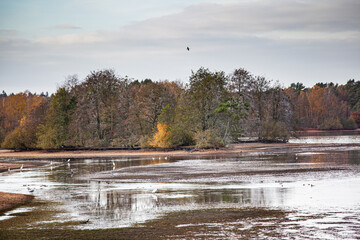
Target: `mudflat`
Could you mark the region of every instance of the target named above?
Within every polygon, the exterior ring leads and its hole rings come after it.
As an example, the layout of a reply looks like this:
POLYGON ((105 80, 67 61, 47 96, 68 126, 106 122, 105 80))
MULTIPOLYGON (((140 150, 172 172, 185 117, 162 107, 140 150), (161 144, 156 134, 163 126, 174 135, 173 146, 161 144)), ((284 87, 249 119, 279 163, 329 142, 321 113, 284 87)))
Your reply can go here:
POLYGON ((234 154, 251 151, 256 151, 260 148, 265 148, 269 149, 274 148, 286 148, 292 146, 296 146, 299 144, 279 143, 260 143, 257 142, 253 143, 231 144, 224 148, 216 149, 202 149, 180 150, 153 150, 149 149, 131 150, 114 150, 110 149, 102 150, 82 150, 60 151, 48 151, 44 150, 28 151, 0 150, 0 159, 26 159, 30 160, 39 159, 50 159, 73 158, 84 158, 111 157, 134 156, 173 156, 196 155, 205 155, 228 154, 234 154))
POLYGON ((24 204, 32 200, 34 197, 30 195, 19 194, 9 193, 0 192, 0 212, 8 210, 22 204, 24 204))

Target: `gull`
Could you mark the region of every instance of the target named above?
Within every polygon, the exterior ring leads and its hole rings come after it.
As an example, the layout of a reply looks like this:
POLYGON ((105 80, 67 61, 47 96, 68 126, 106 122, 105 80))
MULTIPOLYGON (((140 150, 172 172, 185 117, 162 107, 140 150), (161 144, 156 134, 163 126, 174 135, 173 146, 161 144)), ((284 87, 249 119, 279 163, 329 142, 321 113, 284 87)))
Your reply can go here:
POLYGON ((70 159, 68 159, 67 162, 70 162, 70 159))
POLYGON ((28 186, 28 191, 32 193, 32 191, 33 193, 35 189, 30 189, 28 186))
POLYGON ((152 192, 152 193, 156 193, 158 190, 156 187, 152 192))
POLYGON ((113 159, 112 162, 112 163, 115 168, 115 163, 113 159))
POLYGON ((24 170, 23 169, 23 163, 20 168, 20 171, 24 170))
POLYGON ((190 49, 188 46, 187 48, 188 52, 190 49))
POLYGON ((8 172, 12 171, 10 170, 12 169, 8 168, 8 172))

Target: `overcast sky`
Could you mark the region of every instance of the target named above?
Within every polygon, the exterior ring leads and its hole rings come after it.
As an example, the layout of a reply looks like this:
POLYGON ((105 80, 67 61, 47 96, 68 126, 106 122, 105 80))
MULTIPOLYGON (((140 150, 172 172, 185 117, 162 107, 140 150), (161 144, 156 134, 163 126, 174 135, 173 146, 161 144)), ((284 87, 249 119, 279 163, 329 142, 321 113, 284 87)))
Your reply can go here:
POLYGON ((82 81, 90 71, 111 68, 120 76, 127 76, 141 80, 147 78, 154 80, 178 80, 186 82, 191 74, 191 69, 195 71, 202 66, 214 71, 222 70, 229 74, 236 68, 244 68, 256 75, 261 75, 273 80, 279 80, 284 86, 288 86, 293 82, 301 82, 310 87, 319 81, 343 84, 350 79, 360 80, 360 0, 354 0, 224 0, 220 1, 202 0, 69 0, 0 0, 0 89, 9 93, 27 90, 34 92, 55 92, 58 85, 62 83, 68 75, 77 74, 82 81), (188 45, 191 51, 185 50, 188 45))

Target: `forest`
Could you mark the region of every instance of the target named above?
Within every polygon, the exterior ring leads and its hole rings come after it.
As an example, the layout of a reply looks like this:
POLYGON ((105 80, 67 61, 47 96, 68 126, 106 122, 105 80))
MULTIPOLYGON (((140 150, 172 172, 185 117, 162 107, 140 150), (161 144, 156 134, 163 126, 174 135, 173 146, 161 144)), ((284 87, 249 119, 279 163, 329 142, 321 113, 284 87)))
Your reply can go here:
POLYGON ((81 82, 76 75, 69 76, 53 95, 26 92, 8 94, 3 91, 0 95, 0 142, 2 148, 19 149, 57 149, 80 148, 175 148, 191 146, 198 148, 222 147, 229 143, 237 142, 246 137, 255 138, 259 141, 270 142, 286 142, 295 131, 312 128, 329 130, 354 129, 360 127, 360 81, 350 80, 344 85, 319 82, 311 88, 307 88, 301 83, 294 83, 284 88, 280 83, 261 76, 255 76, 241 67, 228 75, 222 71, 211 71, 203 67, 191 73, 188 83, 169 81, 136 80, 128 77, 118 77, 111 68, 92 72, 81 82))

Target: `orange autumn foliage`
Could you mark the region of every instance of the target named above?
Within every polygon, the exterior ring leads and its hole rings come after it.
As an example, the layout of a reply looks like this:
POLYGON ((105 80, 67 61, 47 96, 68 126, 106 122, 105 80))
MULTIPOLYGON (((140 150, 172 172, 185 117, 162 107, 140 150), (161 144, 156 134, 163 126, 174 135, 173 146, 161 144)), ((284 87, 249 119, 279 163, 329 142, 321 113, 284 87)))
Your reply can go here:
POLYGON ((38 125, 43 121, 43 116, 46 111, 46 98, 43 96, 26 92, 8 96, 2 99, 2 103, 0 107, 0 142, 2 142, 2 146, 6 148, 25 148, 34 147, 36 139, 35 133, 38 125))
POLYGON ((157 131, 154 135, 150 143, 150 146, 155 147, 163 148, 167 148, 170 147, 169 141, 169 137, 170 133, 169 128, 166 124, 162 123, 158 123, 157 126, 157 131))

